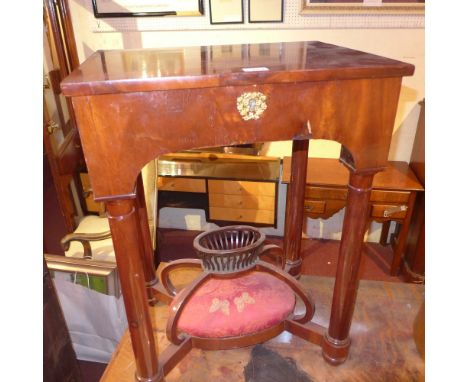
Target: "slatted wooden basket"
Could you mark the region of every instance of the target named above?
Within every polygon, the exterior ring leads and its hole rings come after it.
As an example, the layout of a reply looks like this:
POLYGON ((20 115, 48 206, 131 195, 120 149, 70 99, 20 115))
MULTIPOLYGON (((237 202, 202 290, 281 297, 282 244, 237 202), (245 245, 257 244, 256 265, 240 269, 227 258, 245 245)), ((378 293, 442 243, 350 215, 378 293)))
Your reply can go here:
POLYGON ((194 240, 194 247, 199 257, 201 258, 204 271, 208 272, 224 274, 237 272, 248 269, 253 268, 257 262, 265 240, 265 235, 254 227, 238 225, 239 226, 228 226, 199 234, 194 240))

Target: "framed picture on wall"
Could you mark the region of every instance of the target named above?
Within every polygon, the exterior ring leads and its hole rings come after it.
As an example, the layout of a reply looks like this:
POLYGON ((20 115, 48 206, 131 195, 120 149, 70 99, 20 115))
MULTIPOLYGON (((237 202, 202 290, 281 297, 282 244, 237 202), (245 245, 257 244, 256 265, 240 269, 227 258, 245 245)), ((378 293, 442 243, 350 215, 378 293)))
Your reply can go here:
POLYGON ((302 3, 301 14, 316 14, 320 13, 325 14, 347 14, 360 13, 362 14, 377 13, 398 14, 403 13, 424 13, 425 7, 425 0, 300 0, 302 3))
POLYGON ((92 0, 94 14, 95 18, 110 18, 133 17, 147 17, 170 16, 200 16, 204 14, 203 4, 203 0, 154 0, 149 2, 140 0, 92 0))
POLYGON ((210 14, 210 24, 235 24, 244 22, 243 5, 243 0, 209 0, 210 14))
POLYGON ((283 22, 283 0, 249 0, 248 6, 249 8, 249 23, 268 23, 283 22))

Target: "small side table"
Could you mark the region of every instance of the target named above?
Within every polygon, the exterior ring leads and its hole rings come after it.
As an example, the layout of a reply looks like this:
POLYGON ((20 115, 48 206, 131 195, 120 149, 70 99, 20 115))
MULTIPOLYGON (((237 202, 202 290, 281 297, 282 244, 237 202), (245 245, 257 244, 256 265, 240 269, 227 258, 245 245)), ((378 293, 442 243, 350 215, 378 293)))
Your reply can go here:
MULTIPOLYGON (((388 166, 385 170, 375 175, 372 185, 369 208, 369 219, 383 223, 380 242, 383 246, 387 244, 390 222, 394 221, 401 225, 395 240, 392 244, 394 252, 391 268, 391 275, 397 275, 400 271, 408 234, 411 219, 417 194, 425 190, 407 163, 399 161, 389 161, 388 166)), ((340 210, 345 207, 347 198, 348 189, 347 189, 349 173, 345 167, 336 159, 318 158, 308 158, 304 211, 304 217, 328 219, 340 210)), ((289 183, 291 170, 291 157, 285 157, 283 161, 283 170, 282 183, 289 183)))

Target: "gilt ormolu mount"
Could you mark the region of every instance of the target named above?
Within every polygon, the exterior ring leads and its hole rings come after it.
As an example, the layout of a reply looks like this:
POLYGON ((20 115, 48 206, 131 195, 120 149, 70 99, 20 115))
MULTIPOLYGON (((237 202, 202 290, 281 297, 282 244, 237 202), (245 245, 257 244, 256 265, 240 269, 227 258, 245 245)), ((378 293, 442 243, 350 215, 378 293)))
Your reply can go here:
POLYGON ((298 278, 301 265, 300 246, 305 180, 309 139, 324 139, 335 140, 342 144, 341 161, 350 169, 349 190, 329 326, 318 342, 322 348, 325 359, 333 363, 345 362, 350 346, 349 333, 358 285, 358 271, 363 237, 366 228, 367 210, 373 176, 386 166, 402 78, 413 73, 414 66, 402 62, 320 42, 278 43, 283 52, 281 63, 265 55, 263 63, 258 57, 251 64, 246 56, 242 68, 210 54, 211 47, 170 48, 171 53, 179 52, 182 62, 176 66, 169 63, 168 49, 132 51, 98 51, 90 57, 62 83, 63 93, 72 99, 95 198, 106 203, 124 297, 138 379, 143 381, 158 381, 168 369, 158 358, 149 313, 149 301, 154 303, 156 280, 153 257, 139 172, 144 165, 161 154, 195 148, 260 142, 293 140, 291 183, 288 189, 284 243, 283 247, 287 271, 298 278), (238 99, 242 94, 258 92, 266 96, 267 108, 256 118, 244 120, 238 109, 238 99), (253 67, 268 68, 260 71, 243 69, 253 67))

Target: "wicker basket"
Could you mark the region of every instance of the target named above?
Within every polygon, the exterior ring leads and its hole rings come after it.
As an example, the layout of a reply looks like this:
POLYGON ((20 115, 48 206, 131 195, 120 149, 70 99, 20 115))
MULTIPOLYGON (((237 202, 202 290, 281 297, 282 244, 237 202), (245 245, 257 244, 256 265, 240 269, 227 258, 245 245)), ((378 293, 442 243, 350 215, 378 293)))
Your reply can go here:
POLYGON ((204 271, 209 272, 227 274, 253 268, 257 262, 259 253, 263 246, 265 239, 265 235, 255 228, 248 226, 228 226, 199 234, 194 240, 194 247, 202 261, 204 271))

